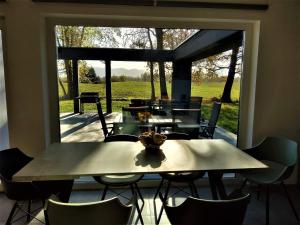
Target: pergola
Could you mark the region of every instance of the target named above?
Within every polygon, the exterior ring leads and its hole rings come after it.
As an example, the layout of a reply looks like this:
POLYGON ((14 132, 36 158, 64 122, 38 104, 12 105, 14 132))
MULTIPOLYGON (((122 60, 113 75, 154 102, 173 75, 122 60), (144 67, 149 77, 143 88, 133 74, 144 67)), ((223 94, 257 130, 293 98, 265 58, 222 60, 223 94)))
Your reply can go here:
MULTIPOLYGON (((172 82, 172 90, 171 97, 175 100, 187 99, 190 97, 191 89, 192 62, 229 50, 237 46, 241 46, 243 41, 243 31, 231 30, 200 30, 180 45, 175 50, 161 50, 139 49, 109 48, 85 48, 63 47, 58 47, 58 59, 67 60, 72 60, 73 69, 72 73, 73 81, 73 96, 79 96, 78 69, 78 60, 100 60, 105 62, 106 92, 106 104, 108 113, 112 112, 111 76, 111 61, 139 61, 162 62, 172 62, 173 67, 172 82)), ((79 113, 79 100, 74 97, 74 113, 79 113)))

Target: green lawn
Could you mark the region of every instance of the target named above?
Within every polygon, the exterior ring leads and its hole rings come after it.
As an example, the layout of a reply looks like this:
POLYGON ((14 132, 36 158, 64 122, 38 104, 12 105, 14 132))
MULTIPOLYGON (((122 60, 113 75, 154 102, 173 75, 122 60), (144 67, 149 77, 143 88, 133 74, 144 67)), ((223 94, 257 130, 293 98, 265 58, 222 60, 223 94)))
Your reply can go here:
MULTIPOLYGON (((150 82, 138 82, 131 81, 127 82, 112 82, 112 96, 113 100, 112 105, 114 111, 120 112, 123 105, 124 106, 128 106, 131 98, 142 98, 149 99, 151 95, 150 82)), ((211 106, 212 107, 211 98, 215 97, 220 98, 223 91, 224 82, 207 82, 199 84, 192 84, 192 96, 201 96, 204 98, 202 108, 205 118, 209 118, 211 106)), ((218 125, 235 133, 237 132, 238 109, 239 105, 238 103, 239 95, 239 82, 235 81, 233 86, 232 93, 232 99, 235 103, 222 105, 221 113, 218 121, 218 125)), ((87 92, 85 91, 94 92, 99 92, 101 97, 105 96, 105 84, 80 84, 79 87, 80 92, 87 92)), ((73 100, 60 100, 60 112, 73 112, 73 100)), ((94 104, 85 104, 85 111, 96 111, 96 108, 94 104)), ((156 92, 156 96, 160 97, 159 96, 159 83, 156 83, 155 86, 156 92)), ((104 98, 101 102, 105 111, 106 108, 106 103, 104 98)), ((167 86, 169 96, 171 92, 171 86, 169 83, 167 86)), ((59 88, 59 96, 63 96, 62 88, 59 88)))

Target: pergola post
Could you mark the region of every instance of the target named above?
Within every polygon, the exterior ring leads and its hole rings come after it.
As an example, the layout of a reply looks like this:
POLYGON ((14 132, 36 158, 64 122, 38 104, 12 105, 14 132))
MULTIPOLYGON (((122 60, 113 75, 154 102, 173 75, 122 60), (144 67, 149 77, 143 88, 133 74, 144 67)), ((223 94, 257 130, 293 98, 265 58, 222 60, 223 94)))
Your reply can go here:
POLYGON ((72 76, 73 88, 73 92, 74 100, 73 98, 74 106, 74 113, 79 113, 79 99, 77 98, 79 95, 79 90, 78 73, 78 60, 76 59, 72 59, 72 64, 73 68, 72 72, 73 78, 72 76))
POLYGON ((112 111, 112 103, 111 82, 111 61, 109 60, 105 60, 105 65, 106 85, 106 103, 107 113, 111 113, 112 111))
POLYGON ((179 60, 181 61, 177 61, 173 62, 173 66, 172 85, 172 99, 178 101, 182 102, 186 101, 190 99, 191 91, 191 76, 192 70, 191 72, 192 63, 191 61, 179 60))

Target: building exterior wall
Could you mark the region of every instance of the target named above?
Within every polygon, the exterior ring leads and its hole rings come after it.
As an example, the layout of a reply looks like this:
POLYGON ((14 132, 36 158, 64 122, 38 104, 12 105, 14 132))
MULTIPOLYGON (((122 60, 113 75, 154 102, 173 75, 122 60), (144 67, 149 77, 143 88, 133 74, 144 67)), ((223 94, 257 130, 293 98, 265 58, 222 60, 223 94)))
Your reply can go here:
MULTIPOLYGON (((47 138, 49 134, 49 123, 47 115, 49 106, 45 97, 47 86, 47 62, 45 58, 46 28, 45 21, 46 17, 63 17, 91 18, 99 18, 99 14, 113 17, 124 16, 136 16, 140 18, 150 18, 158 25, 162 25, 158 18, 163 17, 174 19, 174 25, 178 18, 196 19, 237 20, 243 21, 254 20, 260 21, 259 51, 257 69, 253 132, 253 142, 257 144, 264 136, 284 136, 300 142, 300 124, 299 119, 300 109, 298 93, 300 89, 300 18, 299 14, 300 4, 298 0, 269 0, 269 9, 264 11, 223 10, 219 9, 191 9, 119 6, 111 6, 80 4, 34 3, 29 0, 7 0, 7 3, 0 3, 0 16, 4 16, 7 56, 6 60, 7 64, 6 84, 8 104, 8 114, 10 138, 10 145, 19 147, 29 154, 34 155, 42 150, 48 143, 47 138)), ((218 28, 212 22, 212 28, 218 28)), ((296 175, 292 178, 295 182, 296 175)))

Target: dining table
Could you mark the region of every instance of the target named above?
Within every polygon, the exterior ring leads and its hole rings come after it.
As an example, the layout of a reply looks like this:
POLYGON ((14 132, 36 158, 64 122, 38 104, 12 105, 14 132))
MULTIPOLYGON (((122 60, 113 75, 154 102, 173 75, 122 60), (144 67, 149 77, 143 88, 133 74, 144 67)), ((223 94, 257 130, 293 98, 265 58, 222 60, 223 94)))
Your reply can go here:
POLYGON ((243 170, 258 170, 267 168, 266 165, 232 145, 221 139, 193 139, 191 140, 166 140, 164 144, 157 150, 151 150, 147 149, 139 142, 83 142, 53 143, 38 155, 18 172, 13 177, 13 181, 23 182, 45 180, 58 180, 75 179, 84 176, 92 176, 122 174, 151 174, 177 172, 208 171, 209 179, 212 192, 214 199, 221 198, 226 198, 226 193, 224 189, 221 174, 224 172, 237 172, 243 170))

